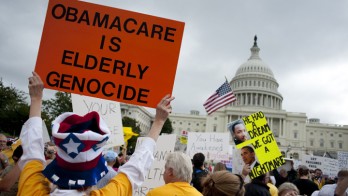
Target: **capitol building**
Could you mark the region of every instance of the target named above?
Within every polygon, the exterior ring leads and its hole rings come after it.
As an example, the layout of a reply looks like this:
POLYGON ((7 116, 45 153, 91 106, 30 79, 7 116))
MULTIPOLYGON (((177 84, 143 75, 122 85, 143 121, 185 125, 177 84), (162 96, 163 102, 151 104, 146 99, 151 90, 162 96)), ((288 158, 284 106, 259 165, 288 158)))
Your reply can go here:
MULTIPOLYGON (((320 119, 307 118, 306 113, 293 112, 289 112, 282 108, 283 97, 278 90, 279 85, 271 69, 267 64, 263 62, 259 55, 260 48, 258 47, 256 37, 254 43, 251 49, 251 54, 248 60, 238 68, 233 79, 229 82, 237 99, 238 100, 216 111, 210 115, 200 115, 199 111, 191 110, 189 114, 184 114, 172 113, 170 117, 175 134, 180 135, 183 130, 190 132, 227 132, 227 124, 232 121, 242 118, 256 112, 261 111, 265 114, 269 125, 275 137, 281 152, 285 157, 300 160, 304 154, 311 155, 324 156, 333 158, 337 158, 337 151, 348 151, 348 133, 348 125, 342 125, 326 124, 320 123, 320 119)), ((142 132, 146 134, 149 130, 154 117, 152 114, 142 107, 131 105, 121 103, 121 108, 122 116, 127 116, 137 120, 142 132)))

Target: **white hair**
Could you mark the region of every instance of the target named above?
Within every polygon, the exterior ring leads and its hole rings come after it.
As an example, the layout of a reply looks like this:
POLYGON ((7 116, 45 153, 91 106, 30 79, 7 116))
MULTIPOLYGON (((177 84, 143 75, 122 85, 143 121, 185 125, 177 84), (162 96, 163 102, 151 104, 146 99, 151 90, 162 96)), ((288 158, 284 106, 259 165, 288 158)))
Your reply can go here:
POLYGON ((7 139, 7 136, 1 133, 0 134, 0 138, 4 138, 7 139))
POLYGON ((193 168, 191 160, 189 156, 181 152, 171 152, 166 158, 166 162, 165 167, 168 168, 172 168, 173 170, 173 174, 177 180, 186 182, 190 183, 192 178, 193 168))

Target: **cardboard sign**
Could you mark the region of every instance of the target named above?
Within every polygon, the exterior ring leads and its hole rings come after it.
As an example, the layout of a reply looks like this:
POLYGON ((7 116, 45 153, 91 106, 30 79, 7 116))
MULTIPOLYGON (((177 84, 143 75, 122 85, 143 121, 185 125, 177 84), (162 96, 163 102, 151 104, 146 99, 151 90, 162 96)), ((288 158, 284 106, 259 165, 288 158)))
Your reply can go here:
POLYGON ((212 132, 210 133, 192 132, 188 132, 188 136, 187 149, 186 154, 188 154, 191 158, 197 153, 202 153, 205 155, 205 159, 206 161, 213 160, 228 160, 228 155, 229 149, 228 151, 229 143, 229 133, 216 133, 212 132))
POLYGON ((339 171, 338 160, 336 159, 329 158, 325 158, 324 164, 324 168, 323 173, 325 172, 327 176, 333 178, 337 177, 337 175, 339 171))
POLYGON ((346 169, 348 169, 348 152, 343 151, 339 151, 337 152, 338 164, 339 170, 346 169))
MULTIPOLYGON (((148 191, 154 188, 156 188, 165 184, 163 177, 165 162, 166 155, 170 153, 170 152, 174 152, 174 148, 175 144, 176 136, 175 134, 172 134, 168 135, 160 135, 156 143, 156 149, 154 153, 154 159, 155 159, 152 165, 151 164, 151 168, 148 172, 145 177, 145 180, 141 187, 139 187, 134 191, 133 192, 133 196, 143 196, 147 195, 148 191)), ((137 141, 137 145, 144 139, 140 136, 137 141)))
POLYGON ((241 150, 239 149, 232 149, 232 173, 237 174, 242 174, 242 170, 244 165, 244 163, 241 156, 241 150))
POLYGON ((279 173, 281 169, 285 169, 286 171, 290 171, 291 169, 295 169, 295 170, 297 169, 300 164, 301 166, 301 162, 297 160, 286 158, 284 158, 285 162, 286 163, 281 166, 277 168, 277 169, 279 173), (291 164, 293 163, 293 168, 291 164))
POLYGON ((154 108, 164 95, 172 92, 184 28, 184 23, 176 21, 129 11, 78 1, 49 0, 48 8, 43 31, 35 69, 44 81, 45 87, 50 89, 79 94, 154 108))
POLYGON ((43 142, 45 143, 51 141, 48 131, 48 130, 44 121, 42 119, 42 123, 43 137, 43 142))
POLYGON ((314 170, 318 168, 322 170, 323 174, 323 175, 327 175, 327 176, 332 178, 336 177, 339 170, 339 168, 338 164, 339 164, 338 160, 325 157, 315 156, 307 155, 303 155, 302 160, 302 164, 307 166, 309 169, 314 170))
POLYGON ((237 145, 237 148, 241 148, 245 146, 249 146, 253 149, 256 154, 256 158, 259 164, 254 166, 249 174, 250 178, 252 179, 265 173, 272 170, 276 169, 286 163, 278 147, 277 143, 273 134, 267 122, 265 115, 261 111, 256 113, 255 113, 242 119, 244 123, 246 129, 250 138, 250 139, 244 141, 237 145))
POLYGON ((108 126, 111 132, 110 137, 106 144, 104 148, 108 148, 116 146, 124 145, 124 139, 122 123, 120 104, 119 102, 112 101, 96 98, 85 96, 74 94, 72 94, 72 98, 73 112, 79 115, 84 115, 92 111, 96 111, 101 116, 108 126))

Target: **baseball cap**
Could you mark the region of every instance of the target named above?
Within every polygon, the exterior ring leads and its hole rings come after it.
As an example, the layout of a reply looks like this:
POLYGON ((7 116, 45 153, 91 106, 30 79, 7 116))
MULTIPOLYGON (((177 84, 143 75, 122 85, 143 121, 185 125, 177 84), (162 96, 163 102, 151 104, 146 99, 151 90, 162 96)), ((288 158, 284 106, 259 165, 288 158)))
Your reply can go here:
POLYGON ((111 162, 116 160, 116 157, 119 155, 115 152, 110 150, 108 151, 104 154, 104 158, 107 162, 111 162))

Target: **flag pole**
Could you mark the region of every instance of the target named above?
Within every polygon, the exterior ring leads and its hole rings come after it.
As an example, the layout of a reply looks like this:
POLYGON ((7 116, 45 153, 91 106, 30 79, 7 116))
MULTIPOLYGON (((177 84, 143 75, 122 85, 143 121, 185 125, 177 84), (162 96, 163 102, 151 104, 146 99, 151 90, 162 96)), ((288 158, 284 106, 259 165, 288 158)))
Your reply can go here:
POLYGON ((232 88, 229 82, 228 81, 227 77, 225 75, 226 82, 227 82, 231 89, 232 91, 232 88))

